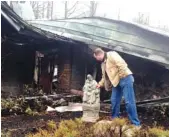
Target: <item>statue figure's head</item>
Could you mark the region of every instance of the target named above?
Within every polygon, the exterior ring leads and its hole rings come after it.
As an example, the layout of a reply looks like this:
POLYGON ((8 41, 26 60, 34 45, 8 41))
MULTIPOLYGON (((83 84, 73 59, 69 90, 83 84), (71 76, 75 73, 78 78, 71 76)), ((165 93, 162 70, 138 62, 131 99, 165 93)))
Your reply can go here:
POLYGON ((90 82, 91 81, 93 80, 93 77, 89 74, 88 73, 87 78, 90 82))

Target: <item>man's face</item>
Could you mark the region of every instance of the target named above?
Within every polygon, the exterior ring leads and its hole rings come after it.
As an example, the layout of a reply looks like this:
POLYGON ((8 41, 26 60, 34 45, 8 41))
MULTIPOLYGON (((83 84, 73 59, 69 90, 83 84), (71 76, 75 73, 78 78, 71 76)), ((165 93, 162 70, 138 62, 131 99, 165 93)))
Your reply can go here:
POLYGON ((101 53, 97 55, 94 54, 94 58, 98 61, 101 61, 99 62, 103 61, 104 57, 104 53, 101 53))

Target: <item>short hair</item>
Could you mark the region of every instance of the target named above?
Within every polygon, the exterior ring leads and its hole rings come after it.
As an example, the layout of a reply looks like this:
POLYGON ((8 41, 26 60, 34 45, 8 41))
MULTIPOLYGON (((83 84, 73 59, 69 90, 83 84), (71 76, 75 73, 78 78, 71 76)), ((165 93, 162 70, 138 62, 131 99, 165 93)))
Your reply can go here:
POLYGON ((94 53, 96 56, 101 53, 105 53, 104 52, 101 48, 96 48, 94 51, 94 53))

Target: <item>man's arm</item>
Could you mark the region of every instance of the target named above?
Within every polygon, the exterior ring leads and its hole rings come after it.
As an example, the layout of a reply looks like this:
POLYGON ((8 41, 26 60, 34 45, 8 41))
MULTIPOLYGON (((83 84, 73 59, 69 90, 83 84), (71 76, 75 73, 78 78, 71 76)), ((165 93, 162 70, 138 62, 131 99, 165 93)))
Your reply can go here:
POLYGON ((105 80, 102 72, 102 79, 101 79, 99 83, 98 81, 99 86, 102 87, 104 86, 104 82, 105 80))
POLYGON ((102 78, 98 84, 101 86, 99 87, 103 87, 104 85, 104 78, 102 76, 102 78))

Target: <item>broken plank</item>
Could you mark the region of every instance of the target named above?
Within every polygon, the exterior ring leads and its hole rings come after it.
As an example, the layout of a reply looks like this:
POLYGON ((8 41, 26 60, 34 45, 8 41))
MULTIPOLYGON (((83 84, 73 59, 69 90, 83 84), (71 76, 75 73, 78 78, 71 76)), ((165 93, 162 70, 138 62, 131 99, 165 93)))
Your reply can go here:
POLYGON ((77 95, 70 95, 72 94, 68 95, 70 94, 65 95, 59 94, 55 94, 57 95, 51 95, 37 96, 29 97, 25 97, 25 100, 40 99, 52 98, 57 99, 63 98, 67 98, 80 97, 77 95))

